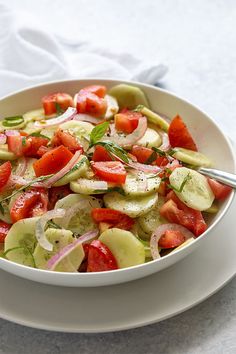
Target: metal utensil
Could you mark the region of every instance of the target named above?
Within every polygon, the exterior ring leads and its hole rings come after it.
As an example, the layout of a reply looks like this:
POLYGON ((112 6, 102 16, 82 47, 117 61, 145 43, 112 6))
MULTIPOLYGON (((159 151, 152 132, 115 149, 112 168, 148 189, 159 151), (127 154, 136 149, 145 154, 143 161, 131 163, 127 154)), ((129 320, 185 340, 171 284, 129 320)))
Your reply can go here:
POLYGON ((202 168, 198 168, 198 172, 199 172, 204 175, 215 179, 216 180, 223 183, 223 184, 236 188, 236 174, 231 173, 222 171, 220 170, 208 168, 200 167, 202 168))

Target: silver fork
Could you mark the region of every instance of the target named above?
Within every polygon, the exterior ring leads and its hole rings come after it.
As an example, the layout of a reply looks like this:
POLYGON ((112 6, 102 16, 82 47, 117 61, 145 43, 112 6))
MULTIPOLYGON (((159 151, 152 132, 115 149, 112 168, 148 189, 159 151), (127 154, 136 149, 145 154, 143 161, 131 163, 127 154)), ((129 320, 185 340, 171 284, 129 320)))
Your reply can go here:
POLYGON ((216 180, 223 183, 223 184, 236 188, 236 174, 231 173, 222 171, 220 170, 208 168, 201 167, 197 169, 199 170, 197 171, 204 175, 215 179, 216 180))

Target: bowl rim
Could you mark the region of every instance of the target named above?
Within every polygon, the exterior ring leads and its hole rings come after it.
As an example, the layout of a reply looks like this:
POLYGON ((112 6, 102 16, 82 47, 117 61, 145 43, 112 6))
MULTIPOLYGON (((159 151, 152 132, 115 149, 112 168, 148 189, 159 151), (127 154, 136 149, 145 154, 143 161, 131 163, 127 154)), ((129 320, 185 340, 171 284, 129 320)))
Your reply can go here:
MULTIPOLYGON (((115 270, 99 272, 88 272, 82 273, 76 272, 57 272, 49 270, 45 270, 31 267, 10 261, 10 260, 0 257, 0 264, 8 264, 10 263, 13 268, 15 267, 25 271, 44 275, 48 277, 61 278, 67 277, 79 279, 89 278, 93 278, 95 282, 97 278, 102 280, 102 279, 112 275, 116 276, 124 272, 133 272, 137 271, 141 268, 151 268, 155 265, 156 266, 161 262, 168 259, 174 255, 179 254, 188 248, 192 248, 193 244, 197 244, 220 222, 228 210, 236 194, 236 191, 233 189, 220 216, 211 224, 203 234, 194 239, 194 242, 188 243, 176 251, 175 252, 171 252, 165 256, 148 262, 130 267, 115 270)), ((204 111, 197 106, 181 96, 177 95, 169 90, 152 85, 136 81, 117 79, 110 79, 102 77, 95 77, 93 78, 81 78, 77 79, 75 78, 59 80, 55 80, 39 83, 41 84, 31 85, 13 92, 4 96, 0 97, 0 102, 13 96, 42 87, 58 84, 71 83, 75 83, 83 81, 90 83, 93 83, 99 81, 105 81, 109 83, 119 84, 123 83, 135 86, 144 87, 148 89, 155 90, 179 100, 184 104, 188 104, 192 108, 206 117, 203 117, 212 123, 222 136, 233 158, 233 164, 232 168, 236 173, 236 158, 230 141, 228 137, 211 117, 204 111)))

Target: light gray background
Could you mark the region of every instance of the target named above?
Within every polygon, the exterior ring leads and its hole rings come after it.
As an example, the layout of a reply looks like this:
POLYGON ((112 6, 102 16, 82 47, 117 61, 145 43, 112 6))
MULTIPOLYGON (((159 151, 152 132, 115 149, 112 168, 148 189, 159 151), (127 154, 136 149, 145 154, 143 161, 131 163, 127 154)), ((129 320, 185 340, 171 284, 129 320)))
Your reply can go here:
MULTIPOLYGON (((124 50, 129 51, 142 58, 149 58, 166 63, 170 68, 161 85, 198 105, 216 120, 229 136, 236 139, 236 0, 198 0, 194 1, 182 0, 176 1, 172 0, 122 0, 116 1, 102 0, 98 1, 92 0, 43 0, 39 1, 23 0, 10 0, 5 2, 12 8, 25 10, 32 14, 50 31, 54 31, 71 41, 84 40, 94 41, 116 51, 124 50)), ((54 333, 31 329, 0 320, 0 354, 25 354, 64 353, 68 354, 79 353, 123 353, 148 353, 173 353, 236 354, 236 278, 220 292, 191 310, 158 324, 124 332, 94 335, 54 333)))

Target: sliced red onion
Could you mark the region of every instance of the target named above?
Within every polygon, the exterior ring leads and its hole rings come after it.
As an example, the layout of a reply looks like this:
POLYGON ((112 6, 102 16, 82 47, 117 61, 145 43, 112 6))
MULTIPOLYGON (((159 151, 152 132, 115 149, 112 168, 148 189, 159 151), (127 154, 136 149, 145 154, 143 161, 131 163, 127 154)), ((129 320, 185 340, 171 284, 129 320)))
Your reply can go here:
POLYGON ((45 187, 44 183, 42 182, 35 182, 34 184, 33 180, 23 178, 23 177, 16 175, 14 175, 12 174, 9 179, 8 183, 9 187, 12 186, 16 185, 23 186, 27 185, 32 184, 32 187, 45 187))
POLYGON ((129 134, 125 136, 119 136, 118 134, 113 136, 104 138, 104 141, 111 141, 119 145, 124 147, 129 146, 131 146, 137 141, 143 137, 147 129, 147 118, 145 117, 141 117, 139 120, 137 128, 130 134, 129 134))
POLYGON ((0 144, 5 144, 7 139, 6 135, 1 133, 0 134, 0 144))
POLYGON ((72 120, 77 112, 76 108, 70 107, 61 115, 51 119, 45 120, 36 121, 33 125, 37 128, 42 128, 49 127, 63 123, 67 121, 72 120))
POLYGON ((51 257, 47 263, 47 269, 52 271, 55 270, 56 266, 65 258, 75 249, 80 245, 93 239, 98 236, 98 231, 96 230, 88 232, 87 233, 81 236, 76 240, 73 243, 69 244, 63 248, 57 253, 53 256, 51 257))
POLYGON ((18 176, 22 176, 20 177, 24 176, 25 172, 27 168, 27 160, 24 156, 18 159, 18 163, 15 173, 18 176))
POLYGON ((158 248, 158 243, 162 235, 168 230, 179 231, 184 235, 185 239, 185 241, 190 238, 195 238, 195 235, 186 228, 178 224, 173 223, 169 223, 167 224, 163 224, 157 227, 157 228, 153 233, 151 236, 150 243, 151 254, 153 259, 157 259, 161 257, 160 256, 158 248))
POLYGON ((55 209, 47 212, 41 217, 36 221, 35 228, 35 235, 37 240, 41 247, 45 249, 46 250, 51 251, 53 250, 53 246, 48 240, 45 235, 45 229, 46 223, 50 220, 54 218, 61 218, 65 216, 65 210, 63 209, 55 209))
POLYGON ((157 129, 157 130, 160 135, 162 139, 162 143, 158 148, 163 151, 165 152, 169 150, 171 147, 169 140, 168 134, 162 130, 161 129, 157 129))
POLYGON ((67 164, 67 165, 54 175, 47 180, 43 182, 44 187, 48 188, 50 187, 60 179, 68 172, 72 169, 77 162, 81 154, 81 150, 78 150, 67 164))
POLYGON ((131 161, 126 165, 134 169, 145 172, 150 173, 159 173, 163 170, 160 167, 152 165, 148 165, 136 162, 131 161))
POLYGON ((81 121, 88 122, 93 124, 97 124, 102 122, 104 119, 94 117, 86 114, 79 113, 74 116, 73 120, 77 121, 81 121))
POLYGON ((21 133, 17 130, 6 130, 5 133, 6 136, 19 136, 20 134, 21 133))

